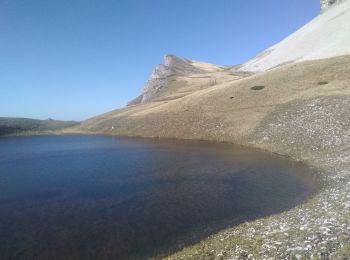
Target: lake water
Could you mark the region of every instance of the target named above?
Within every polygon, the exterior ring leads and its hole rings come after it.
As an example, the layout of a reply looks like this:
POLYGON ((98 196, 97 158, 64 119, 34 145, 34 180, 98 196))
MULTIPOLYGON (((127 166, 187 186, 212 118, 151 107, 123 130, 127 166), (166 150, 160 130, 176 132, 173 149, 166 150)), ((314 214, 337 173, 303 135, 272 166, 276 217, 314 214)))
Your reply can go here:
POLYGON ((287 210, 303 201, 315 192, 317 188, 315 176, 309 168, 302 164, 293 162, 276 155, 232 145, 195 141, 161 141, 157 140, 122 138, 107 136, 39 136, 35 137, 0 137, 0 259, 113 259, 146 258, 150 256, 163 255, 204 238, 210 234, 239 223, 287 210))

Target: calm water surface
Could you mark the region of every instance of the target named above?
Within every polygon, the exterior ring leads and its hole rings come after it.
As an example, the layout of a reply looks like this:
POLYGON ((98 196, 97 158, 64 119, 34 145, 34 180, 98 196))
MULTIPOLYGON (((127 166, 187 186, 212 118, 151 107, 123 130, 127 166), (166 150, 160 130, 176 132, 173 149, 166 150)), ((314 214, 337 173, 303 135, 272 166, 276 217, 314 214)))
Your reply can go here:
POLYGON ((12 137, 0 138, 0 259, 113 259, 146 258, 153 255, 166 254, 203 238, 209 234, 234 225, 288 209, 302 202, 316 190, 315 178, 308 167, 281 157, 237 146, 195 141, 164 141, 110 137, 106 136, 42 136, 38 137, 12 137))

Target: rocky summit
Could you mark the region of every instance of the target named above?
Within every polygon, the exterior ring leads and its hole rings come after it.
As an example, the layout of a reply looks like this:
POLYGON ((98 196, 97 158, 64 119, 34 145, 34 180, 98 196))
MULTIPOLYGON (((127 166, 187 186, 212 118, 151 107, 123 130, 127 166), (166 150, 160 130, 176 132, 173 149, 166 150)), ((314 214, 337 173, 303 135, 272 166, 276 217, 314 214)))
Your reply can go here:
POLYGON ((340 3, 346 0, 320 0, 321 6, 321 12, 324 12, 325 11, 336 4, 340 3))
MULTIPOLYGON (((164 88, 169 88, 170 83, 176 81, 176 77, 189 77, 197 75, 197 76, 201 75, 204 77, 210 78, 210 73, 217 72, 229 71, 228 68, 207 63, 180 58, 173 55, 166 55, 164 58, 164 64, 160 64, 156 66, 151 75, 149 79, 145 85, 142 91, 140 96, 129 102, 128 105, 133 105, 150 101, 160 97, 164 91, 163 87, 164 88)), ((208 82, 204 82, 203 85, 208 85, 208 82)))

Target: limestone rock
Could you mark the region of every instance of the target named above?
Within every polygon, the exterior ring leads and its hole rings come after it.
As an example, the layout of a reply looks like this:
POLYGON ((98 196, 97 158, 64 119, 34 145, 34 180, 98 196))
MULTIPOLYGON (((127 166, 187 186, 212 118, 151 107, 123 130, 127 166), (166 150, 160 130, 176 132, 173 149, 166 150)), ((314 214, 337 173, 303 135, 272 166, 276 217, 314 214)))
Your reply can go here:
POLYGON ((128 104, 128 106, 150 101, 155 97, 164 86, 168 86, 169 81, 172 80, 171 77, 178 76, 189 76, 198 74, 202 74, 215 71, 219 71, 223 69, 223 67, 218 66, 202 62, 194 61, 177 57, 174 55, 166 55, 164 58, 164 64, 160 64, 156 66, 151 75, 149 79, 146 83, 144 87, 140 96, 132 100, 128 104))
POLYGON ((330 7, 338 3, 345 1, 346 0, 320 0, 321 8, 321 12, 323 12, 329 8, 330 7))

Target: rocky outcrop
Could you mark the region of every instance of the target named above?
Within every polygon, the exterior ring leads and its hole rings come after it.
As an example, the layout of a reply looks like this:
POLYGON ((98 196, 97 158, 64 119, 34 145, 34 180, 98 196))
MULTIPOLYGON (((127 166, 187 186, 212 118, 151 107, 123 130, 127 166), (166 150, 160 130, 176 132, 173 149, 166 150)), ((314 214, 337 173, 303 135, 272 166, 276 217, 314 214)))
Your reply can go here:
MULTIPOLYGON (((165 65, 159 65, 161 66, 161 70, 166 70, 167 72, 168 73, 184 75, 188 75, 195 74, 203 73, 206 71, 203 69, 199 68, 194 65, 194 61, 189 60, 180 58, 173 55, 166 55, 164 59, 165 61, 165 65)), ((157 71, 158 75, 159 75, 159 71, 157 71)), ((163 75, 161 74, 160 74, 161 77, 163 75)))
POLYGON ((129 106, 150 101, 154 99, 162 88, 167 85, 173 76, 187 76, 206 73, 213 71, 222 69, 221 67, 210 64, 194 61, 177 57, 174 55, 166 55, 164 58, 164 64, 157 65, 143 89, 141 95, 136 98, 128 103, 129 106))
POLYGON ((345 1, 346 0, 320 0, 321 8, 321 12, 323 12, 332 6, 338 3, 345 1))

